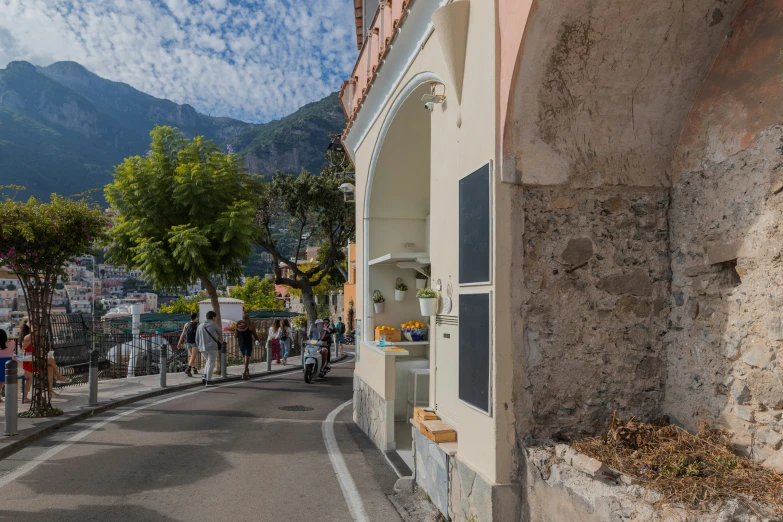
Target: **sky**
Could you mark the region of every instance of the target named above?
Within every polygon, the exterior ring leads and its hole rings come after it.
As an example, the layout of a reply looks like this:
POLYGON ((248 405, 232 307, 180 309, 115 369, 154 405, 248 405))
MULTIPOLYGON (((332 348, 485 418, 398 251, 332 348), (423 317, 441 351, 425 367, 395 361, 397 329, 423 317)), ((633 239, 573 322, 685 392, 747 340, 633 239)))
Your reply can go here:
POLYGON ((100 76, 125 83, 154 96, 192 105, 200 112, 215 116, 226 116, 252 122, 264 122, 289 114, 306 103, 318 100, 335 91, 350 73, 357 55, 353 17, 353 0, 0 0, 0 69, 15 60, 25 60, 43 66, 66 60, 78 62, 100 76))

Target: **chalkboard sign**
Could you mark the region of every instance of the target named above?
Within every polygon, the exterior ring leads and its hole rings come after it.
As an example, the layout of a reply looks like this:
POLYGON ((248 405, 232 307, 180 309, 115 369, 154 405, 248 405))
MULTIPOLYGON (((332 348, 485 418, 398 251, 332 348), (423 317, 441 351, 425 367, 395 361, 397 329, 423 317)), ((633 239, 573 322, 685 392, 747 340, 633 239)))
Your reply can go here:
POLYGON ((487 164, 459 181, 459 284, 490 283, 490 165, 487 164))
POLYGON ((490 368, 490 337, 491 333, 490 312, 490 295, 486 293, 480 294, 459 294, 459 399, 489 414, 490 368))

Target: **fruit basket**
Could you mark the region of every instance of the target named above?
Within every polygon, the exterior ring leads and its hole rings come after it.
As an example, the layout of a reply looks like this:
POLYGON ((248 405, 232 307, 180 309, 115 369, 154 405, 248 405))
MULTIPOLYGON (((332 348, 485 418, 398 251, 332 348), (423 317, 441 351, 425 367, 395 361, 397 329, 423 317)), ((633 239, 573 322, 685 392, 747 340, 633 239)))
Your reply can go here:
POLYGON ((411 321, 401 325, 401 329, 403 338, 406 341, 415 342, 427 340, 428 329, 427 325, 418 321, 411 321))
POLYGON ((387 326, 380 326, 375 328, 375 340, 379 342, 381 335, 386 335, 386 342, 389 343, 399 342, 402 340, 401 335, 401 331, 395 328, 387 326))

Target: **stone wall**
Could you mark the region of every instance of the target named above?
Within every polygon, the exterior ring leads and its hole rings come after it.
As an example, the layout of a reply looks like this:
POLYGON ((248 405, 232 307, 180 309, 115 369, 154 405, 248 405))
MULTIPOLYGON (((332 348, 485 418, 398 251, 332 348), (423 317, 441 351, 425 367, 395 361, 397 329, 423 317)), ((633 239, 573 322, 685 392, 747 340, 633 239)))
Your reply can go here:
POLYGON ((558 446, 558 451, 551 447, 531 447, 526 449, 523 456, 525 472, 521 522, 617 522, 638 521, 661 522, 761 522, 767 519, 756 516, 750 508, 735 499, 716 506, 710 511, 698 512, 669 505, 658 505, 661 496, 641 486, 630 477, 624 475, 595 473, 597 461, 577 453, 565 446, 558 446))
POLYGON ((571 190, 560 187, 519 187, 515 198, 514 223, 525 223, 517 228, 515 257, 524 259, 512 265, 512 280, 525 282, 513 298, 522 317, 512 325, 514 337, 523 341, 516 353, 515 402, 519 437, 564 439, 604 431, 614 411, 622 416, 649 419, 659 415, 664 390, 665 358, 663 338, 667 313, 670 278, 667 217, 668 191, 661 189, 634 189, 612 188, 571 190))
POLYGON ((381 450, 386 450, 387 446, 387 428, 386 424, 387 412, 387 403, 379 394, 361 379, 358 375, 354 374, 353 399, 353 419, 357 424, 381 450))
POLYGON ((733 33, 725 43, 700 92, 683 131, 676 156, 670 216, 673 279, 670 330, 668 334, 668 376, 664 409, 677 423, 694 430, 702 419, 732 430, 737 448, 770 466, 783 472, 783 370, 779 362, 783 353, 781 322, 783 315, 783 266, 781 262, 783 209, 783 57, 779 50, 783 47, 783 0, 748 0, 733 25, 733 33))

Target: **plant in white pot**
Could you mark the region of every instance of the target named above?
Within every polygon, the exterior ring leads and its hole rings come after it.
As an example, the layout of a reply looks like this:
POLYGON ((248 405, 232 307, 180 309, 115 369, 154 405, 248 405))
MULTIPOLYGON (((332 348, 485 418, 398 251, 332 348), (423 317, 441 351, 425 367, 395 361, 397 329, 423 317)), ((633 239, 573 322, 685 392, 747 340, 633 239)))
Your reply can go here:
POLYGON ((395 301, 404 301, 408 287, 401 279, 398 279, 395 289, 395 301))
POLYGON ((426 287, 427 280, 427 276, 420 272, 417 272, 415 276, 415 281, 416 289, 418 290, 422 289, 426 287))
POLYGON ((372 300, 374 305, 374 310, 376 314, 383 313, 385 308, 385 299, 379 290, 375 290, 372 296, 372 300))
POLYGON ((432 316, 437 314, 438 302, 438 295, 436 291, 430 288, 424 288, 417 291, 417 297, 419 300, 421 311, 422 316, 432 316))

